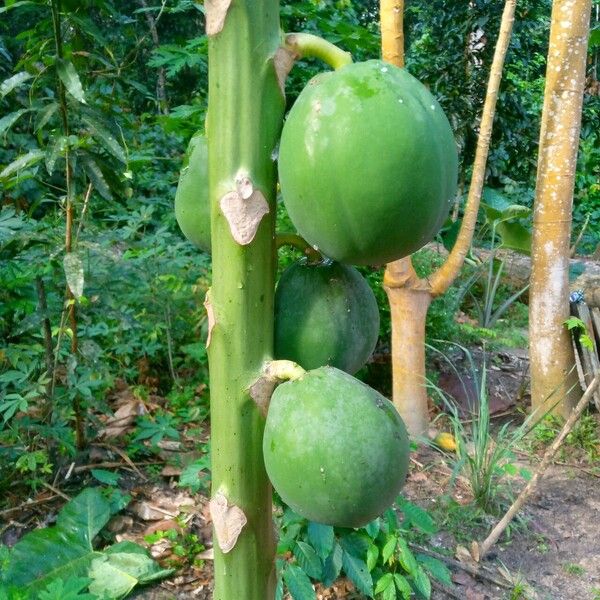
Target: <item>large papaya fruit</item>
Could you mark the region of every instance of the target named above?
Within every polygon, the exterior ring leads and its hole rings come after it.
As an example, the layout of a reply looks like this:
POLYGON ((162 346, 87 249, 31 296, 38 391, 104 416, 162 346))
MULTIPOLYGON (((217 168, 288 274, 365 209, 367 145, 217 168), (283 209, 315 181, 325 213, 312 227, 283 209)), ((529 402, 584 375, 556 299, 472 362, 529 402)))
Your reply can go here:
POLYGON ((355 268, 328 260, 317 264, 302 260, 289 266, 281 276, 275 295, 275 358, 293 360, 307 370, 326 365, 330 365, 352 374, 364 366, 374 349, 377 342, 379 330, 379 313, 376 299, 367 282, 355 268))
POLYGON ((456 190, 457 172, 457 151, 451 127, 439 104, 425 87, 405 70, 378 60, 350 64, 335 71, 320 74, 311 80, 295 102, 283 127, 279 153, 279 176, 283 198, 291 219, 300 234, 327 256, 341 262, 356 264, 382 264, 409 255, 432 239, 443 223, 456 190))
POLYGON ((306 518, 321 523, 346 527, 361 527, 375 518, 394 502, 405 480, 408 468, 409 442, 404 424, 391 402, 357 379, 333 367, 322 367, 277 387, 272 396, 267 416, 263 442, 263 451, 266 471, 276 491, 291 508, 306 518))
POLYGON ((185 237, 196 246, 206 252, 210 252, 211 247, 210 216, 210 208, 208 188, 208 150, 206 136, 197 134, 190 139, 180 176, 175 198, 175 213, 178 224, 185 237))

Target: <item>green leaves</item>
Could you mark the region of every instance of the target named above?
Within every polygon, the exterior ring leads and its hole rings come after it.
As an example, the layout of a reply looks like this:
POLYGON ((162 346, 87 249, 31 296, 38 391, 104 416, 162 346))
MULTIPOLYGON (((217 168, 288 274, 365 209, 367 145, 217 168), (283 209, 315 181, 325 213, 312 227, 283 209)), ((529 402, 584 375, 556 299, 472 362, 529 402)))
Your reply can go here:
POLYGON ((334 530, 332 526, 325 525, 313 522, 309 522, 307 531, 308 535, 308 539, 316 551, 320 558, 324 559, 331 554, 334 544, 334 530))
POLYGON ((25 71, 17 73, 4 81, 0 85, 0 98, 4 98, 10 92, 19 87, 26 81, 27 81, 34 76, 25 71))
POLYGON ((42 600, 91 598, 95 596, 79 594, 89 583, 85 576, 91 577, 90 591, 100 597, 108 599, 121 598, 139 583, 146 583, 168 575, 171 571, 160 569, 146 554, 144 549, 128 541, 114 545, 103 552, 93 549, 93 540, 110 518, 110 505, 98 488, 90 488, 83 491, 60 511, 55 526, 34 531, 25 535, 10 551, 6 570, 0 576, 0 583, 6 584, 9 589, 13 586, 32 595, 40 594, 42 600))
POLYGON ((20 117, 29 111, 26 109, 21 109, 6 115, 0 119, 0 135, 2 135, 12 127, 20 117))
POLYGON ((64 59, 57 59, 55 64, 60 79, 64 85, 67 91, 74 99, 83 104, 86 103, 84 91, 79 77, 72 62, 64 59))
POLYGON ((343 568, 346 574, 360 592, 368 596, 373 596, 373 582, 372 577, 364 561, 350 554, 344 549, 342 562, 343 568))
POLYGON ((35 149, 30 151, 25 154, 21 155, 7 166, 0 172, 0 179, 8 177, 21 170, 32 166, 39 162, 44 158, 45 154, 42 150, 35 149))
POLYGON ((283 579, 294 600, 316 600, 316 595, 313 587, 308 577, 301 568, 293 564, 287 564, 283 572, 283 579))
POLYGON ((314 579, 320 579, 322 575, 322 569, 321 562, 314 549, 308 544, 299 540, 294 547, 293 553, 297 560, 299 565, 308 576, 314 579))

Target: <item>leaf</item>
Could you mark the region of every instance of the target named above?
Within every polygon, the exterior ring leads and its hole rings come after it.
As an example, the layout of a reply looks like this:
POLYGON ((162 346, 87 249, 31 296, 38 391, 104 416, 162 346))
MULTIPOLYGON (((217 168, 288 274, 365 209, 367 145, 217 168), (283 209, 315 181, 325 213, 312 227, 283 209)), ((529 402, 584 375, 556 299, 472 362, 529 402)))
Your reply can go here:
POLYGON ((412 575, 418 569, 418 565, 414 556, 408 547, 407 542, 402 538, 398 538, 398 558, 400 563, 402 567, 408 574, 412 575))
POLYGON ((83 165, 85 172, 93 186, 105 200, 112 200, 112 194, 110 188, 102 171, 94 159, 89 155, 85 154, 83 157, 83 165))
POLYGON ((56 68, 60 79, 71 96, 81 103, 85 104, 86 102, 84 93, 81 82, 73 64, 69 61, 64 59, 56 59, 56 68))
POLYGON ((7 131, 11 128, 21 116, 27 112, 29 112, 28 109, 21 109, 6 115, 0 119, 0 135, 4 134, 7 131))
POLYGON ((371 575, 367 568, 366 563, 358 558, 343 550, 343 568, 345 573, 353 583, 359 591, 368 596, 373 596, 373 583, 371 575))
POLYGON ((82 120, 89 126, 91 133, 95 140, 113 156, 122 163, 126 163, 127 161, 125 153, 122 147, 111 132, 107 129, 97 120, 88 114, 82 115, 82 120))
POLYGON ((502 247, 516 251, 525 254, 530 254, 532 238, 531 232, 522 224, 515 222, 502 222, 497 225, 496 231, 500 237, 502 247))
POLYGON ((345 551, 354 556, 360 558, 366 557, 367 551, 372 542, 370 538, 363 533, 356 532, 352 532, 341 537, 340 540, 342 547, 345 551))
POLYGON ((313 522, 309 522, 308 527, 308 539, 319 556, 324 559, 331 554, 334 544, 334 531, 332 526, 322 524, 313 522))
POLYGON ((382 550, 382 559, 384 564, 388 563, 393 554, 398 542, 398 538, 393 535, 387 537, 388 538, 382 550))
POLYGON ((51 582, 38 596, 39 600, 96 600, 97 596, 90 594, 80 594, 83 590, 87 588, 91 580, 83 577, 79 578, 70 577, 67 580, 57 579, 51 582))
POLYGON ((377 563, 379 556, 379 549, 376 544, 372 544, 367 551, 367 559, 366 561, 368 570, 372 572, 377 563))
POLYGON ((54 142, 49 150, 47 150, 45 159, 46 169, 49 175, 53 174, 57 159, 62 155, 64 155, 68 144, 68 138, 64 136, 57 136, 54 142))
POLYGON ((376 538, 381 528, 381 522, 380 518, 377 518, 367 524, 364 528, 367 533, 372 539, 376 538))
POLYGON ((416 571, 413 574, 413 579, 414 585, 418 593, 425 598, 429 599, 431 595, 431 583, 428 576, 425 572, 421 567, 417 567, 416 571))
POLYGON ((34 127, 34 133, 40 130, 47 124, 59 107, 58 102, 52 102, 42 109, 38 113, 34 127))
POLYGON ((0 178, 5 178, 20 170, 31 166, 42 160, 45 155, 43 151, 35 149, 37 150, 32 150, 27 153, 20 156, 7 166, 4 169, 0 174, 0 178))
POLYGON ((84 285, 84 273, 83 262, 76 252, 69 252, 65 254, 63 261, 63 266, 66 278, 67 284, 73 295, 79 301, 83 295, 84 285))
POLYGON ((120 478, 118 474, 113 472, 101 469, 92 469, 91 474, 95 479, 104 484, 112 486, 116 486, 120 478))
POLYGON ((305 572, 298 566, 292 564, 288 564, 283 571, 283 578, 293 600, 316 600, 316 594, 311 582, 305 572))
POLYGON ((282 574, 280 574, 277 579, 275 594, 275 600, 283 600, 284 595, 284 591, 283 580, 282 574))
POLYGON ((412 593, 412 589, 407 579, 403 576, 398 573, 394 573, 394 579, 396 586, 397 590, 401 593, 404 600, 410 600, 412 593))
POLYGON ((307 543, 301 541, 297 541, 293 549, 293 553, 297 560, 299 565, 306 573, 310 577, 314 579, 320 579, 322 575, 322 567, 321 562, 314 549, 307 543))
POLYGON ((420 507, 404 499, 397 502, 404 515, 407 522, 423 532, 432 535, 437 533, 437 528, 433 519, 427 511, 420 507))
POLYGON ((391 585, 383 592, 382 596, 382 600, 396 600, 397 598, 396 589, 395 585, 391 585))
POLYGON ((591 50, 599 46, 600 46, 600 26, 596 26, 596 27, 590 30, 588 45, 589 50, 591 50))
POLYGON ((421 564, 432 577, 449 587, 453 587, 453 583, 451 577, 451 573, 444 563, 433 557, 421 554, 416 556, 417 561, 421 564))
POLYGON ((92 582, 89 587, 90 592, 100 598, 111 600, 124 597, 137 585, 148 583, 167 576, 172 573, 174 569, 163 569, 144 553, 137 552, 133 553, 117 552, 111 552, 100 556, 92 561, 89 573, 92 582))
POLYGON ((17 8, 24 5, 35 5, 36 3, 31 0, 22 0, 15 2, 7 6, 0 7, 0 14, 6 12, 11 9, 17 8))
POLYGON ((59 513, 56 526, 48 528, 36 530, 25 535, 12 549, 10 562, 5 575, 6 582, 28 592, 32 595, 44 589, 54 580, 85 576, 93 559, 101 555, 93 550, 92 543, 93 539, 110 518, 109 504, 97 488, 90 488, 85 490, 67 504, 59 513))
POLYGON ((378 580, 374 590, 374 594, 376 595, 382 592, 391 586, 394 587, 394 579, 393 574, 389 572, 385 574, 378 580))
POLYGON ((342 567, 343 559, 343 551, 340 545, 336 542, 334 542, 334 547, 330 555, 326 559, 324 563, 322 581, 325 586, 328 587, 338 578, 342 567))
POLYGON ((29 73, 24 71, 18 73, 3 81, 0 85, 0 98, 4 98, 10 92, 21 85, 26 81, 32 78, 34 76, 29 73))

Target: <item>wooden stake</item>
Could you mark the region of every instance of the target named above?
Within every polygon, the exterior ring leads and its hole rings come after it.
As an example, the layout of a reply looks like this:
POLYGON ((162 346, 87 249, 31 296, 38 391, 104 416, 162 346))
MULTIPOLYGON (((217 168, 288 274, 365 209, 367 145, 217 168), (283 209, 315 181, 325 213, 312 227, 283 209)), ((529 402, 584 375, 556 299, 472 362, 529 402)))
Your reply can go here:
POLYGON ((546 451, 541 462, 532 478, 521 492, 504 516, 492 530, 488 536, 479 546, 479 563, 483 558, 497 541, 517 513, 535 490, 539 481, 545 472, 562 443, 566 437, 571 431, 592 398, 596 389, 600 384, 600 374, 598 374, 590 384, 580 400, 571 413, 559 434, 551 445, 546 451))

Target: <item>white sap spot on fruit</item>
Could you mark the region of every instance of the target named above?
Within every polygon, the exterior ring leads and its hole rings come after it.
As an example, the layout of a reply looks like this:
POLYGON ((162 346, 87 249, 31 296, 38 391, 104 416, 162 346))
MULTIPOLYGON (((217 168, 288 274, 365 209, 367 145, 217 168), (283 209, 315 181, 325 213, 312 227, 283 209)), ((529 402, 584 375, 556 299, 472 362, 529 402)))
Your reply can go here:
POLYGON ((432 110, 435 110, 435 105, 432 104, 430 107, 432 110))
POLYGON ((398 101, 399 103, 403 103, 403 99, 401 98, 399 98, 398 101))
POLYGON ((386 67, 382 67, 381 70, 382 73, 386 73, 388 70, 388 68, 386 67))

